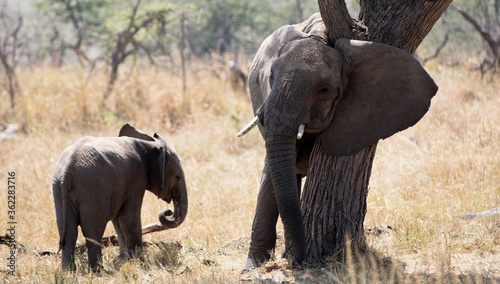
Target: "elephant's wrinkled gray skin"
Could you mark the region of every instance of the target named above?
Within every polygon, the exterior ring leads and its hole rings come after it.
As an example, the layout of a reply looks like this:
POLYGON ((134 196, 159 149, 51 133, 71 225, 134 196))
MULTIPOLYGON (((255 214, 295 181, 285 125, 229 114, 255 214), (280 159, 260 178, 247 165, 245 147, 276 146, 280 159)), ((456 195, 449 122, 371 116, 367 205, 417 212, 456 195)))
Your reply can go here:
POLYGON ((165 217, 171 210, 166 210, 160 213, 160 221, 164 227, 175 228, 185 220, 188 208, 187 192, 183 170, 179 159, 173 149, 168 146, 161 136, 155 133, 155 139, 126 123, 122 128, 118 137, 84 137, 64 150, 57 163, 53 180, 53 190, 62 255, 62 268, 74 270, 74 251, 78 233, 77 228, 80 224, 86 243, 90 268, 97 272, 101 267, 101 240, 107 223, 111 220, 118 235, 120 250, 120 260, 131 257, 135 249, 142 244, 142 232, 140 214, 143 197, 146 189, 150 191, 168 203, 174 202, 174 216, 170 218, 165 217))
POLYGON ((306 256, 306 240, 302 215, 299 204, 301 179, 307 172, 309 157, 317 135, 321 132, 321 143, 323 152, 330 155, 350 155, 415 124, 428 110, 431 99, 437 91, 437 87, 427 73, 411 54, 399 49, 379 43, 341 39, 336 41, 333 48, 326 45, 325 27, 319 14, 315 14, 303 23, 278 29, 263 42, 254 59, 250 70, 249 83, 254 112, 259 122, 258 126, 265 140, 266 154, 254 221, 248 258, 244 270, 251 269, 269 259, 270 253, 275 248, 277 217, 281 216, 286 231, 292 242, 295 260, 300 263, 306 256), (305 134, 297 129, 305 125, 305 134))

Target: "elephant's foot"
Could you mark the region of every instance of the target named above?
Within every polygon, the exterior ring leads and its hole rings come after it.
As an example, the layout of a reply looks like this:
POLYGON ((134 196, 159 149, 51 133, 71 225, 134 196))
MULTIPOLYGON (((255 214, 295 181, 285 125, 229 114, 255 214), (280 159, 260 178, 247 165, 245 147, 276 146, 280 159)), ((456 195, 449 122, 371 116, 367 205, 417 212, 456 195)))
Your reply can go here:
POLYGON ((267 252, 265 253, 258 253, 260 254, 255 253, 251 253, 249 252, 246 263, 245 264, 242 270, 242 273, 244 273, 255 269, 261 266, 271 259, 271 254, 267 252))
POLYGON ((119 254, 116 258, 117 261, 127 261, 131 259, 132 258, 130 253, 128 252, 123 252, 119 254))
POLYGON ((131 256, 126 252, 121 252, 113 261, 113 267, 115 270, 119 270, 123 264, 130 260, 131 258, 131 256))
POLYGON ((241 274, 243 274, 255 269, 256 268, 251 258, 249 257, 248 256, 246 263, 245 263, 243 268, 241 272, 241 274))

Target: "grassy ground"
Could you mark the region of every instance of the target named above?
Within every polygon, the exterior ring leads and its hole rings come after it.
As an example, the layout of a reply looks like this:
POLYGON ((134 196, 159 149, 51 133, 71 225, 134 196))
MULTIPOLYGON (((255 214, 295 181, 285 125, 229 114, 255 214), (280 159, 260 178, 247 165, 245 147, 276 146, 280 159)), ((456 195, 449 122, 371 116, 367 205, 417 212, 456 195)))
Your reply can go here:
MULTIPOLYGON (((25 131, 12 139, 0 141, 0 208, 0 236, 7 230, 7 181, 9 172, 15 172, 16 190, 16 240, 27 248, 17 254, 15 276, 9 276, 7 266, 8 248, 0 245, 0 273, 3 282, 44 283, 48 282, 109 283, 136 282, 214 283, 234 283, 242 279, 255 282, 270 280, 296 282, 494 282, 500 280, 500 217, 461 220, 457 215, 500 207, 500 82, 481 79, 466 69, 431 66, 427 68, 440 87, 429 112, 416 126, 379 143, 371 179, 365 228, 379 226, 387 229, 387 233, 368 235, 372 256, 347 265, 332 261, 292 271, 287 261, 279 258, 254 272, 241 276, 240 271, 245 261, 265 149, 259 131, 253 131, 243 138, 235 138, 236 133, 252 118, 250 101, 229 83, 224 72, 217 77, 212 73, 201 69, 189 72, 187 93, 182 95, 182 81, 176 75, 159 70, 137 67, 132 71, 126 71, 106 104, 102 105, 102 94, 107 80, 104 75, 94 74, 88 81, 86 72, 76 68, 55 69, 47 68, 30 70, 19 75, 23 91, 15 111, 10 110, 6 93, 0 93, 0 123, 20 123, 25 131), (74 276, 60 271, 60 255, 37 256, 41 250, 57 251, 59 239, 56 226, 51 184, 55 163, 63 149, 84 135, 101 136, 115 136, 126 121, 151 134, 157 131, 178 151, 187 179, 190 206, 187 220, 177 229, 145 235, 143 240, 149 243, 136 260, 125 263, 118 271, 112 264, 119 251, 116 247, 104 248, 104 262, 106 273, 96 275, 86 272, 86 254, 77 256, 78 271, 74 276)), ((166 205, 148 192, 143 203, 142 224, 157 222, 157 215, 166 205)), ((279 238, 277 256, 283 251, 283 239, 279 238)), ((109 224, 106 234, 115 233, 109 224)))

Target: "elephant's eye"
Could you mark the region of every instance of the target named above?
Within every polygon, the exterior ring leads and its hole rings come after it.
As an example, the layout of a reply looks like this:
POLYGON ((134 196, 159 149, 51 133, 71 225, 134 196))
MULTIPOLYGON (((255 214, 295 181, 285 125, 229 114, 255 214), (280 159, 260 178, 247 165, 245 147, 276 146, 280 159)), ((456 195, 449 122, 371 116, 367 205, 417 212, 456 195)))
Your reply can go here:
POLYGON ((269 77, 269 82, 272 87, 274 76, 274 75, 273 71, 271 71, 269 77))
POLYGON ((181 180, 181 176, 180 175, 176 175, 175 178, 175 179, 177 182, 181 180))
POLYGON ((324 93, 328 92, 329 88, 330 87, 326 84, 325 84, 323 85, 322 85, 319 91, 320 93, 324 93))

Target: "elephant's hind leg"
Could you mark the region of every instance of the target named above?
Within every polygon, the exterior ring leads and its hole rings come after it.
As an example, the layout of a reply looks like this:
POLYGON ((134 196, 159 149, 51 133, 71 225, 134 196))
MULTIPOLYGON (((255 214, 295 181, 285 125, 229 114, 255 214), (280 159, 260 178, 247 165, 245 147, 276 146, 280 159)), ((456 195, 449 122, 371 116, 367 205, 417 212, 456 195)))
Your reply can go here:
POLYGON ((102 238, 107 222, 102 221, 103 218, 99 216, 94 215, 82 217, 81 224, 82 232, 86 240, 86 245, 88 253, 88 257, 89 265, 93 272, 99 272, 102 267, 102 238))
POLYGON ((75 214, 72 212, 66 216, 66 225, 65 232, 64 236, 61 236, 62 263, 62 269, 67 270, 76 271, 76 267, 74 259, 75 249, 78 233, 78 227, 77 218, 75 214))
POLYGON ((87 237, 86 235, 86 245, 88 253, 88 257, 89 265, 93 272, 98 272, 101 270, 102 266, 102 238, 104 230, 104 228, 101 233, 91 234, 87 237))

